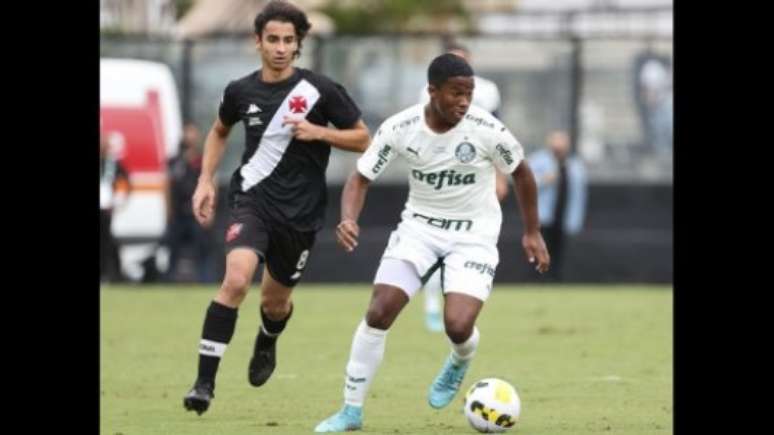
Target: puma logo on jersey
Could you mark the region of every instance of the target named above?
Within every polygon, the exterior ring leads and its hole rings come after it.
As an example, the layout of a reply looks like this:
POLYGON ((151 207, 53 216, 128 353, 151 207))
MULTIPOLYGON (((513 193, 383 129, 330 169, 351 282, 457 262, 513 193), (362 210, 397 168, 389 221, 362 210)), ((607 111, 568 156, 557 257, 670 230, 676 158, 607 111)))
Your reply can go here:
POLYGON ((427 174, 417 170, 411 170, 412 177, 417 180, 434 186, 435 190, 440 190, 444 185, 449 186, 466 185, 475 184, 475 173, 463 174, 457 173, 453 170, 443 170, 437 173, 431 173, 427 174))
POLYGON ((418 151, 413 149, 409 147, 406 147, 407 151, 412 153, 418 157, 419 157, 419 155, 418 151))

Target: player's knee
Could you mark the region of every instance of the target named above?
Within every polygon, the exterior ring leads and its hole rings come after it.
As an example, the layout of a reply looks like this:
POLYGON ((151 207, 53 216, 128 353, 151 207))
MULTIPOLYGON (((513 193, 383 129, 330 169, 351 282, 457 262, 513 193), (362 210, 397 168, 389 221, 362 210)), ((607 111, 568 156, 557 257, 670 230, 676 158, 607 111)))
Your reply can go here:
POLYGON ((445 331, 450 340, 455 343, 463 343, 469 338, 473 331, 473 324, 464 319, 455 319, 445 318, 445 331))
POLYGON ((227 272, 222 285, 222 291, 228 296, 235 299, 241 299, 246 296, 250 283, 247 274, 236 272, 227 272))
POLYGON ((366 314, 366 324, 370 327, 383 330, 386 330, 392 325, 393 317, 387 308, 377 304, 372 304, 369 308, 366 314))
POLYGON ((261 304, 263 311, 270 319, 279 320, 286 318, 290 311, 291 303, 288 298, 270 297, 263 295, 261 304))

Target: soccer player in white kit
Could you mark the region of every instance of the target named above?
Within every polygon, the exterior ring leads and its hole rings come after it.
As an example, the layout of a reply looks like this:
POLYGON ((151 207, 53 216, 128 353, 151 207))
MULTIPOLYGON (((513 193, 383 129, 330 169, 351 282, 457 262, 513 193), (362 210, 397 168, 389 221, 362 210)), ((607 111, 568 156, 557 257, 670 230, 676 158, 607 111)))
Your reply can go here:
POLYGON ((365 317, 356 329, 346 370, 343 409, 316 426, 315 432, 342 432, 362 429, 362 408, 367 391, 383 358, 387 332, 402 309, 422 285, 422 280, 440 267, 445 292, 444 325, 452 350, 429 389, 428 403, 437 410, 449 404, 457 392, 478 346, 479 334, 474 322, 490 292, 499 257, 496 245, 502 218, 500 206, 495 193, 495 169, 510 174, 514 180, 525 228, 522 244, 528 259, 541 274, 548 270, 550 259, 538 225, 536 184, 520 144, 502 123, 484 110, 470 105, 474 84, 472 67, 460 57, 447 53, 433 59, 428 70, 430 104, 411 107, 387 119, 376 133, 368 149, 358 161, 357 168, 348 179, 342 194, 341 222, 337 227, 338 243, 350 253, 356 248, 359 231, 357 220, 362 209, 369 183, 377 178, 396 157, 400 156, 410 162, 409 195, 398 229, 392 232, 374 280, 374 291, 365 317))
MULTIPOLYGON (((436 271, 423 282, 424 298, 425 324, 427 329, 432 332, 442 332, 444 329, 442 311, 442 285, 440 271, 436 271)), ((497 118, 501 102, 500 92, 496 84, 487 79, 474 74, 474 87, 471 105, 480 107, 490 113, 497 118)), ((508 194, 508 182, 506 176, 501 173, 496 173, 496 192, 498 200, 502 202, 508 194)), ((447 47, 446 52, 459 56, 472 65, 470 51, 464 46, 452 42, 447 47)), ((428 91, 428 84, 424 84, 420 94, 419 103, 424 106, 431 100, 428 91)))

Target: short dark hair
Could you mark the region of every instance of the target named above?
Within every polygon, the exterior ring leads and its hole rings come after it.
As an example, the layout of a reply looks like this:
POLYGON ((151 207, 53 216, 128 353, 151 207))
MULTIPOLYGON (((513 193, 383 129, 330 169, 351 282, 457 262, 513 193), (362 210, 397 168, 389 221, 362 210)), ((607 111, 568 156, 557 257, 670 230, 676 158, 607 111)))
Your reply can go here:
POLYGON ((445 53, 436 57, 430 64, 428 70, 428 83, 437 87, 442 86, 449 78, 458 76, 471 77, 474 75, 472 67, 463 59, 456 55, 449 53, 445 53))
POLYGON ((270 21, 275 21, 288 22, 294 25, 295 31, 298 41, 298 49, 294 55, 296 57, 300 55, 303 40, 311 28, 311 24, 308 19, 306 14, 296 6, 284 0, 271 0, 256 17, 254 21, 254 30, 256 35, 260 36, 266 24, 270 21))

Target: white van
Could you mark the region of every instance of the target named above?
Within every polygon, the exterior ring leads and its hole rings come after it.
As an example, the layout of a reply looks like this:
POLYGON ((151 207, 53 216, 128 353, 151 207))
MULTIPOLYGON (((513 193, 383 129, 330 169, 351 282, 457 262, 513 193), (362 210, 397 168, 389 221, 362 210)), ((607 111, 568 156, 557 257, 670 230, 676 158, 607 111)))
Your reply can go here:
POLYGON ((120 243, 121 265, 125 275, 133 280, 141 279, 144 271, 142 263, 149 258, 153 258, 166 229, 167 217, 166 191, 167 175, 167 160, 177 153, 182 134, 182 122, 177 91, 173 75, 166 64, 142 60, 102 58, 100 62, 100 122, 102 131, 107 135, 123 165, 129 174, 132 190, 124 205, 115 209, 112 222, 112 231, 120 243))

